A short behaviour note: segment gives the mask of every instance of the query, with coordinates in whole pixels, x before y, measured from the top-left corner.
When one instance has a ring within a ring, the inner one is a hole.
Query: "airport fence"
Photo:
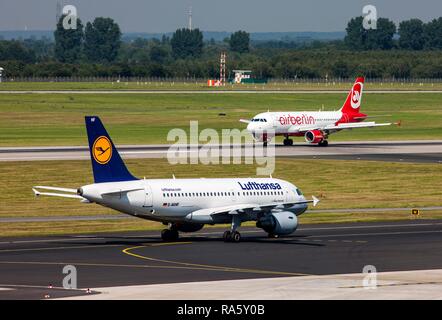
[[[167,78],[157,77],[117,77],[108,76],[106,77],[3,77],[2,82],[107,82],[122,83],[126,82],[155,83],[163,83],[168,84],[172,83],[207,84],[208,79],[204,78],[180,77]],[[270,85],[285,83],[286,84],[329,84],[352,83],[355,78],[269,78],[267,84]],[[405,84],[421,84],[442,83],[442,78],[366,78],[366,82],[380,84],[384,83]]]

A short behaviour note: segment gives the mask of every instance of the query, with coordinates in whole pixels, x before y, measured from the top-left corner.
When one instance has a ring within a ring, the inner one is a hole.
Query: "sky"
[[[92,20],[98,16],[111,17],[119,24],[123,32],[137,32],[160,33],[174,31],[178,28],[187,26],[188,17],[187,13],[191,5],[193,14],[193,26],[205,31],[229,31],[244,30],[250,32],[293,32],[312,31],[316,32],[337,31],[344,31],[348,21],[353,17],[362,15],[362,8],[366,5],[372,5],[376,6],[378,17],[388,17],[397,23],[410,18],[419,18],[425,22],[442,16],[442,0],[301,0],[132,0],[58,0],[62,4],[68,4],[76,6],[80,18],[83,22]],[[51,30],[55,28],[57,0],[6,0],[0,0],[0,31],[17,30]]]

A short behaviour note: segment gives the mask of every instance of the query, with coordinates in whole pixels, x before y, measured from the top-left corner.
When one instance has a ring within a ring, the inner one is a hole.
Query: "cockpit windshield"
[[[263,118],[254,118],[250,121],[255,122],[267,122],[267,119]]]

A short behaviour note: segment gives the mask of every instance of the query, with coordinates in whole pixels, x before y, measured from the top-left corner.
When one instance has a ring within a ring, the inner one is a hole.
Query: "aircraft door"
[[[291,196],[292,192],[288,190],[283,191],[285,192],[285,202],[291,202],[293,199],[292,200],[293,196]]]
[[[144,207],[152,207],[153,205],[153,197],[152,190],[149,184],[145,181],[144,182],[144,188],[145,194]]]
[[[272,117],[272,121],[274,130],[276,130],[280,125],[279,121],[277,116],[270,116]]]

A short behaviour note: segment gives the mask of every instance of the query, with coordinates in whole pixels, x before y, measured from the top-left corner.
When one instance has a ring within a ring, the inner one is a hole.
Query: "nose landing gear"
[[[166,242],[173,242],[178,240],[179,238],[179,234],[178,230],[177,230],[172,226],[168,229],[166,229],[162,230],[161,235],[162,240]]]
[[[223,235],[223,238],[225,242],[240,242],[241,238],[241,234],[237,231],[236,231],[239,226],[241,225],[241,221],[240,217],[236,214],[234,214],[232,218],[232,223],[231,230],[229,231],[225,231]]]

